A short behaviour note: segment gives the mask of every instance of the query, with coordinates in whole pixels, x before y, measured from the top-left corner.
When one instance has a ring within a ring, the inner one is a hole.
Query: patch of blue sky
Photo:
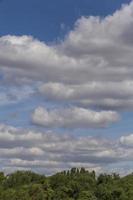
[[[116,10],[120,8],[122,4],[130,2],[132,0],[99,0],[101,1],[93,0],[55,0],[57,1],[49,0],[25,0],[21,1],[15,0],[4,0],[0,2],[0,35],[5,35],[9,34],[14,35],[31,35],[41,40],[45,40],[47,42],[55,41],[59,39],[63,38],[66,33],[71,30],[76,20],[82,16],[87,16],[91,15],[104,16],[111,14]]]
[[[105,128],[91,129],[92,128],[88,129],[81,129],[73,130],[73,132],[72,134],[76,136],[89,136],[87,135],[94,136],[99,137],[99,136],[108,138],[113,139],[119,139],[120,136],[124,135],[128,135],[133,133],[132,125],[133,123],[133,113],[131,112],[122,112],[124,113],[120,113],[121,117],[121,119],[116,123],[114,123]]]
[[[12,87],[5,85],[6,86],[2,85],[0,87],[0,106],[8,105],[9,104],[13,104],[24,100],[25,99],[29,98],[31,96],[35,93],[35,88],[30,86],[25,85],[23,86],[17,87],[19,86],[10,86]]]
[[[37,94],[39,95],[33,94],[35,95],[29,94],[31,95],[25,95],[25,97],[16,99],[18,100],[13,100],[13,103],[11,99],[8,99],[7,101],[7,95],[6,93],[7,91],[4,87],[0,88],[0,96],[2,99],[2,100],[0,104],[0,123],[5,123],[9,125],[20,127],[30,127],[34,126],[31,122],[31,114],[35,108],[39,106],[43,106],[47,108],[52,108],[56,105],[50,103],[50,102],[44,100],[41,95]],[[4,101],[4,94],[5,96],[5,104]],[[20,88],[17,89],[21,92]],[[3,90],[3,94],[2,94],[1,90]],[[2,98],[1,93],[3,96]]]

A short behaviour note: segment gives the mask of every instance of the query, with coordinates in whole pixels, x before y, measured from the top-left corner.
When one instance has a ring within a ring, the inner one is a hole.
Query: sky
[[[47,0],[1,0],[0,3],[0,170],[6,173],[10,173],[17,170],[31,170],[40,173],[51,174],[74,167],[84,167],[88,170],[94,170],[98,173],[110,173],[115,172],[124,175],[132,172],[133,168],[133,68],[133,1],[111,0],[55,0],[57,1]]]

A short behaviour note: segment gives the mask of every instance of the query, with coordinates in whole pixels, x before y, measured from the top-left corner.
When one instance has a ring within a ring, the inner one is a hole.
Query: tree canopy
[[[44,175],[37,174],[33,172],[29,171],[18,171],[8,175],[4,175],[4,173],[0,171],[0,200],[133,200],[133,174],[123,177],[121,177],[117,174],[101,174],[98,176],[96,176],[94,171],[90,172],[83,168],[79,169],[77,168],[73,168],[68,171],[64,171],[47,177]]]

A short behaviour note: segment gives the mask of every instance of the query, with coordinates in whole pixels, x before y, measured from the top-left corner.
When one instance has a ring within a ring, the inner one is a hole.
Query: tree
[[[78,200],[97,200],[96,196],[89,191],[82,191],[79,195]]]

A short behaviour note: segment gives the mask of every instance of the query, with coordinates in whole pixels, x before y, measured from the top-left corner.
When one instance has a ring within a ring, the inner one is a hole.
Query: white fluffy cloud
[[[123,145],[125,145],[129,147],[133,147],[133,134],[129,134],[131,135],[123,136],[120,138],[120,143]]]
[[[99,107],[103,109],[129,109],[133,108],[133,93],[132,89],[133,81],[133,63],[132,59],[133,51],[132,43],[133,39],[133,1],[129,5],[123,6],[121,10],[117,11],[112,15],[101,19],[98,17],[82,17],[77,21],[73,30],[69,32],[64,41],[54,45],[48,45],[33,38],[28,36],[4,36],[0,38],[0,67],[4,75],[4,79],[21,81],[25,81],[29,78],[44,82],[40,89],[41,93],[47,98],[52,100],[69,101],[73,101],[78,100],[81,105]]]
[[[106,127],[110,124],[119,120],[119,116],[116,112],[112,111],[104,111],[98,112],[82,108],[76,107],[69,108],[65,109],[56,109],[48,110],[42,107],[37,107],[39,108],[36,108],[32,115],[32,119],[33,123],[44,126],[44,127],[48,127],[53,128],[51,127],[75,128],[95,128]]]
[[[0,64],[2,69],[10,72],[14,69],[17,74],[23,77],[26,76],[34,77],[39,80],[48,81],[81,83],[91,81],[123,81],[128,79],[132,79],[133,74],[132,65],[133,64],[132,59],[133,50],[132,46],[133,18],[133,2],[129,5],[123,7],[120,11],[116,11],[112,16],[108,16],[103,19],[96,17],[83,17],[76,22],[74,30],[70,31],[70,32],[62,43],[51,46],[27,36],[18,37],[16,36],[4,36],[0,38]]]

